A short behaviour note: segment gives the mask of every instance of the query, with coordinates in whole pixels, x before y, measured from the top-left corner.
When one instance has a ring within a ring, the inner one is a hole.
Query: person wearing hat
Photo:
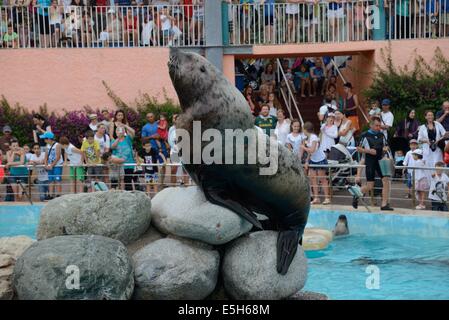
[[[446,101],[442,103],[441,110],[439,110],[436,114],[436,121],[442,124],[445,130],[448,131],[449,131],[449,101]]]
[[[98,121],[97,114],[93,113],[91,114],[89,114],[88,117],[90,121],[90,122],[86,131],[92,130],[95,134],[96,133],[98,129],[97,127],[98,125]]]
[[[409,144],[410,149],[406,154],[403,163],[404,168],[405,167],[415,167],[415,161],[412,154],[414,150],[418,149],[418,143],[416,139],[410,139]],[[406,198],[411,198],[412,196],[412,175],[413,169],[404,169],[404,174],[406,170],[406,183],[408,188],[408,192],[406,196]]]
[[[12,140],[17,139],[13,136],[12,135],[12,130],[10,126],[9,125],[5,125],[3,128],[3,134],[0,138],[0,149],[3,154],[7,154],[5,153],[10,149],[11,143]]]
[[[383,99],[382,102],[382,107],[381,118],[382,122],[381,126],[383,134],[384,134],[388,142],[388,131],[393,125],[394,120],[394,116],[390,110],[390,105],[391,103],[389,99]]]
[[[61,145],[55,141],[55,135],[51,132],[46,132],[42,135],[40,135],[40,138],[45,140],[47,147],[45,155],[45,165],[48,172],[48,176],[50,184],[49,190],[52,197],[58,197],[62,192],[62,188],[61,183],[63,159],[61,153]]]
[[[332,112],[327,114],[326,122],[322,124],[321,129],[320,127],[321,134],[321,138],[320,145],[323,151],[327,154],[329,153],[332,146],[335,145],[335,141],[338,137],[338,129],[336,125],[334,123],[335,117],[335,113]]]
[[[415,183],[415,189],[417,193],[417,199],[420,203],[416,207],[417,210],[422,210],[426,208],[424,203],[426,195],[429,190],[430,172],[429,170],[421,169],[414,169]],[[412,151],[412,155],[415,161],[414,166],[420,168],[425,168],[426,164],[423,158],[423,151],[420,149],[416,149]]]

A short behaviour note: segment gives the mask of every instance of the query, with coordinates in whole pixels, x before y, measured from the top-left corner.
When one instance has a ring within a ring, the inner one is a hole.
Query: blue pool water
[[[332,229],[339,215],[343,213],[347,216],[351,235],[335,239],[326,250],[307,252],[308,262],[308,279],[304,289],[324,293],[332,299],[449,299],[449,218],[376,214],[371,213],[311,210],[308,226]],[[0,236],[27,235],[34,238],[39,217],[39,212],[42,206],[0,206]]]

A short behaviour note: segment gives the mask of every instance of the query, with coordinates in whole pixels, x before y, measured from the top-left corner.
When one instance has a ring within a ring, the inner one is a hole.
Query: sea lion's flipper
[[[290,265],[297,251],[300,239],[298,231],[290,230],[286,230],[282,231],[279,231],[277,242],[277,272],[282,275],[285,275],[288,271]]]
[[[261,224],[257,217],[254,213],[244,206],[237,201],[230,197],[230,195],[225,191],[220,191],[215,188],[208,188],[202,187],[207,200],[212,203],[223,207],[227,208],[236,213],[259,229],[263,229]]]

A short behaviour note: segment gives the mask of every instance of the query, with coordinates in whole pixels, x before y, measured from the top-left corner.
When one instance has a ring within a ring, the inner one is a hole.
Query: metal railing
[[[0,201],[28,200],[37,201],[46,200],[45,195],[54,193],[58,195],[74,193],[95,191],[96,187],[92,182],[99,181],[104,182],[108,189],[122,189],[146,191],[151,197],[165,187],[182,185],[194,185],[188,175],[181,169],[179,164],[150,164],[150,165],[130,163],[121,165],[125,167],[140,168],[147,166],[157,166],[158,177],[147,176],[139,170],[130,172],[126,172],[115,166],[97,165],[108,170],[91,178],[88,172],[82,173],[83,177],[77,176],[77,170],[69,174],[68,170],[70,166],[65,166],[59,182],[53,183],[49,181],[38,182],[37,169],[43,166],[16,166],[19,167],[28,167],[27,175],[17,176],[6,175],[3,184],[0,183]],[[332,204],[343,205],[350,205],[353,197],[347,190],[347,185],[357,182],[364,184],[365,182],[363,171],[366,166],[355,163],[342,163],[344,164],[309,165],[308,171],[312,192],[315,188],[319,188],[319,196],[321,200],[325,199],[326,192]],[[418,169],[427,172],[430,186],[431,175],[438,168],[396,166],[394,176],[388,179],[391,186],[389,200],[392,206],[396,208],[402,208],[415,209],[419,202],[416,195],[417,185],[415,180]],[[365,195],[365,203],[372,206],[380,206],[381,200],[382,187],[376,177],[375,189],[369,194]],[[425,207],[430,210],[433,202],[428,197],[428,189],[425,194]],[[449,176],[449,168],[439,168]],[[311,173],[311,168],[323,170],[314,170],[314,178]],[[14,193],[18,196],[15,200]]]
[[[231,4],[229,11],[230,29],[229,36],[231,45],[258,44],[318,43],[332,42],[363,41],[377,39],[407,39],[442,38],[449,36],[449,10],[446,6],[444,0],[440,6],[438,0],[400,0],[384,1],[385,5],[381,7],[379,0],[345,0],[333,1],[305,0],[299,3],[251,4]]]
[[[78,48],[119,47],[134,47],[199,46],[204,44],[204,5],[195,5],[101,6],[65,6],[53,5],[49,7],[29,6],[0,6],[0,32],[1,42],[0,47],[7,48],[41,48],[74,47]]]

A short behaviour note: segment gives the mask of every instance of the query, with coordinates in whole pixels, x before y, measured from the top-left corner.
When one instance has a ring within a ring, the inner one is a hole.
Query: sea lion
[[[348,235],[349,233],[348,223],[347,218],[345,215],[340,215],[335,225],[335,227],[333,231],[334,236],[339,236]]]
[[[277,245],[277,273],[286,274],[300,243],[307,220],[310,207],[309,183],[298,158],[284,146],[279,144],[273,139],[277,153],[278,171],[272,175],[260,175],[260,169],[267,166],[258,162],[254,164],[234,164],[200,163],[194,164],[192,160],[195,157],[195,149],[191,141],[191,150],[194,150],[190,155],[180,154],[184,167],[194,181],[203,191],[208,201],[230,209],[261,229],[262,225],[254,213],[266,215],[274,230],[279,230]],[[201,121],[201,133],[210,128],[218,129],[224,142],[225,129],[255,130],[253,117],[246,101],[243,96],[216,67],[200,55],[171,48],[168,66],[171,79],[180,101],[182,112],[177,121],[177,135],[179,129],[184,129],[193,137],[193,121]],[[247,140],[244,145],[244,152],[246,156],[251,145]],[[207,143],[202,142],[200,150],[196,152],[202,152]]]

